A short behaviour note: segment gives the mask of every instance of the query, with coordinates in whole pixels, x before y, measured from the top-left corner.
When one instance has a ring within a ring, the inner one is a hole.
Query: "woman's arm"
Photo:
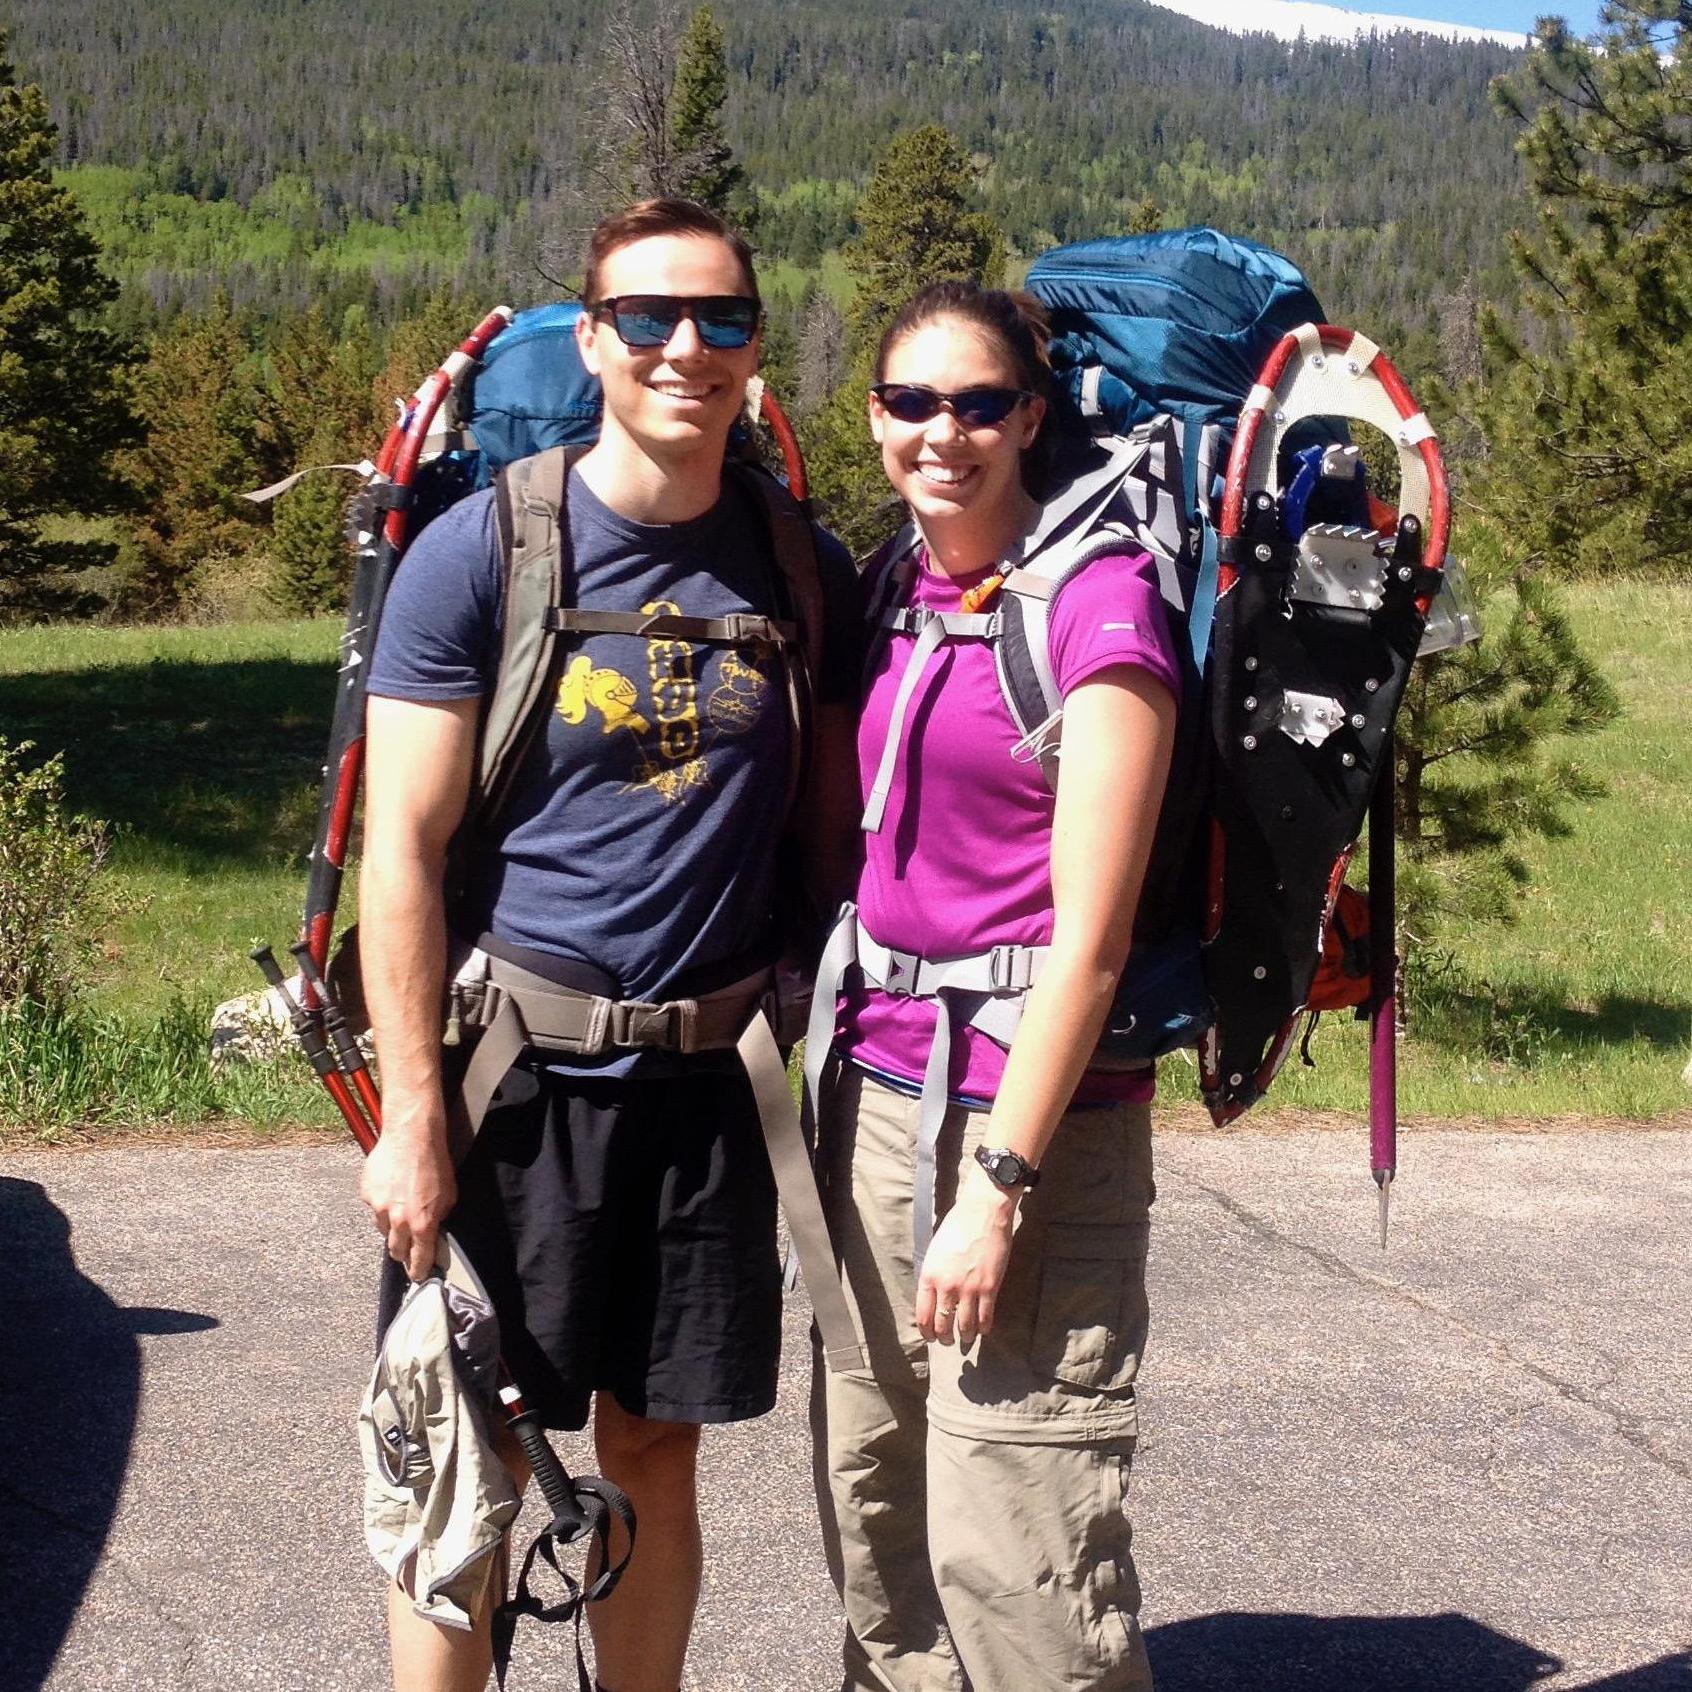
[[[988,1136],[993,1147],[1014,1150],[1033,1164],[1040,1161],[1097,1044],[1131,941],[1133,923],[1170,762],[1176,711],[1169,689],[1146,670],[1126,664],[1109,667],[1077,687],[1066,699],[1052,844],[1053,934],[1049,955],[1026,1003],[995,1101]],[[1018,1195],[1004,1192],[972,1162],[960,1178],[957,1200],[933,1237],[919,1281],[915,1318],[925,1337],[949,1343],[954,1336],[965,1345],[992,1327],[994,1302],[1007,1262]]]

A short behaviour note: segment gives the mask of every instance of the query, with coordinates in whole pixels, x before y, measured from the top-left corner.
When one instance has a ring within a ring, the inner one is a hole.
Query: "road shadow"
[[[1228,1612],[1152,1627],[1146,1636],[1159,1692],[1526,1692],[1562,1670],[1561,1660],[1457,1612],[1413,1617],[1344,1617]],[[1692,1652],[1676,1654],[1581,1687],[1578,1692],[1692,1692]]]
[[[179,1310],[119,1306],[75,1265],[69,1222],[38,1183],[0,1175],[0,1260],[11,1268],[0,1357],[0,1685],[8,1692],[33,1692],[42,1685],[74,1619],[111,1527],[128,1462],[140,1389],[140,1334],[185,1334],[217,1326],[215,1318]]]
[[[35,741],[40,756],[64,752],[66,797],[71,808],[105,821],[137,840],[202,863],[244,858],[269,863],[279,855],[303,855],[311,845],[318,781],[337,681],[333,665],[274,656],[235,661],[197,661],[162,658],[73,670],[0,676],[0,734]]]

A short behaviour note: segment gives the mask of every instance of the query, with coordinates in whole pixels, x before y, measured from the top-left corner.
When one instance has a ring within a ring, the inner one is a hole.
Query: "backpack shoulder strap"
[[[483,826],[499,811],[524,750],[544,714],[543,703],[552,675],[558,638],[547,611],[562,602],[569,551],[565,490],[570,467],[586,451],[586,447],[554,447],[512,464],[496,478],[495,508],[503,555],[502,637],[498,667],[481,725],[475,793],[469,813]]]
[[[786,646],[780,649],[790,717],[790,738],[784,824],[791,824],[806,782],[810,759],[814,706],[821,672],[826,614],[816,525],[785,485],[754,461],[730,458],[724,472],[734,477],[753,499],[762,514],[769,540],[777,588],[786,602],[785,608],[798,628],[798,663]]]

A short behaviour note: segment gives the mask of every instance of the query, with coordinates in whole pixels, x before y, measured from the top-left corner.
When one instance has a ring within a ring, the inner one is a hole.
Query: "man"
[[[440,1041],[448,929],[548,979],[649,1003],[721,987],[768,957],[791,734],[777,658],[758,649],[603,631],[577,636],[564,652],[555,706],[519,769],[491,840],[478,842],[451,913],[443,891],[449,849],[470,797],[479,715],[499,651],[501,552],[492,494],[462,500],[421,535],[394,580],[370,681],[361,948],[385,1091],[385,1133],[363,1170],[362,1194],[395,1262],[414,1278],[428,1273],[445,1222],[486,1281],[501,1319],[503,1352],[526,1399],[552,1427],[593,1425],[599,1471],[629,1494],[640,1523],[639,1549],[616,1593],[589,1611],[603,1692],[677,1692],[702,1567],[694,1472],[700,1424],[760,1415],[773,1405],[780,1321],[772,1178],[746,1076],[734,1052],[619,1051],[600,1057],[527,1056],[508,1076],[461,1170],[451,1167]],[[759,305],[749,250],[715,215],[686,201],[652,200],[604,221],[590,243],[577,345],[604,392],[602,436],[567,478],[567,600],[582,610],[718,618],[745,611],[774,616],[770,543],[752,497],[724,474],[725,447],[758,359]],[[819,550],[832,613],[819,679],[810,784],[798,810],[818,895],[837,895],[851,829],[855,614],[850,563],[826,538]],[[397,1584],[388,1601],[395,1684],[406,1692],[481,1688],[490,1664],[486,1608],[469,1635],[424,1622]]]

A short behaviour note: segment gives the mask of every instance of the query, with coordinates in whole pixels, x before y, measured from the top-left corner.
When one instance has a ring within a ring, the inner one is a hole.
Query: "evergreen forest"
[[[1205,221],[1270,242],[1305,265],[1334,318],[1366,322],[1413,367],[1434,363],[1442,315],[1453,297],[1507,298],[1506,231],[1523,216],[1512,129],[1487,102],[1487,84],[1521,55],[1405,33],[1350,46],[1228,36],[1137,0],[1072,0],[1059,11],[1024,0],[863,0],[848,9],[801,0],[727,0],[720,8],[727,86],[723,125],[754,196],[759,246],[794,290],[854,234],[854,209],[877,153],[899,129],[938,122],[959,139],[976,168],[981,206],[1003,228],[1013,260],[1060,242],[1121,231],[1151,201],[1166,227]],[[87,0],[13,0],[9,29],[20,76],[46,90],[63,166],[136,318],[206,305],[215,292],[266,314],[309,302],[369,304],[384,319],[443,281],[466,295],[541,298],[561,230],[571,226],[605,126],[606,42],[618,0],[441,0],[429,7],[319,0],[145,0],[117,9]]]

